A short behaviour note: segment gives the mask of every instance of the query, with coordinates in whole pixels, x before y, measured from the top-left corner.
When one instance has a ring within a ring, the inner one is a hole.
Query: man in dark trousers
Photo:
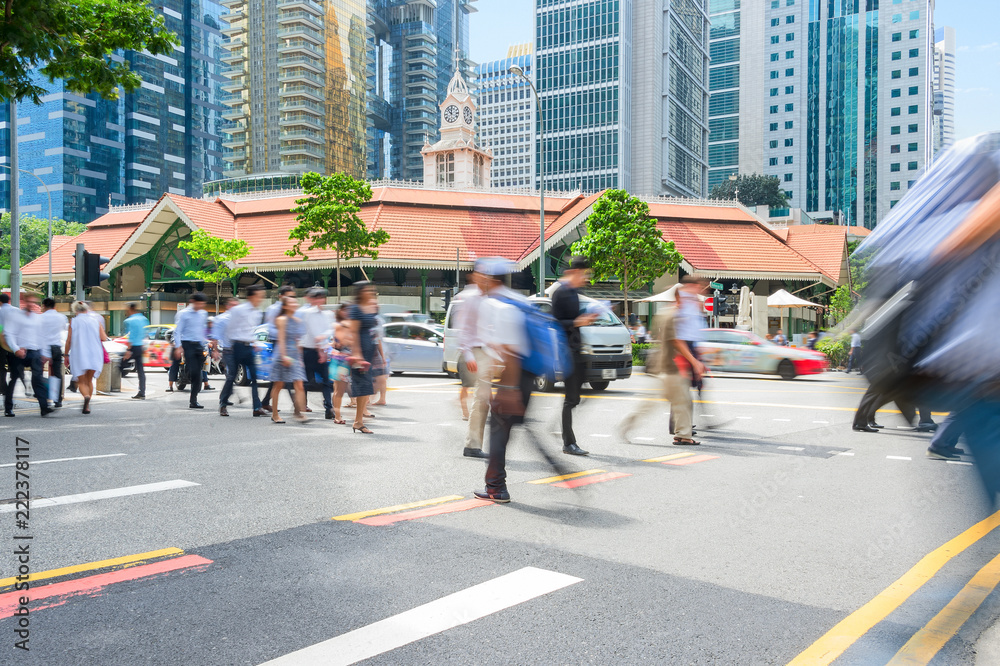
[[[585,379],[585,363],[581,351],[582,345],[580,328],[594,322],[598,316],[596,313],[581,313],[579,290],[589,278],[590,268],[588,260],[583,257],[573,257],[569,267],[565,270],[559,286],[552,294],[552,315],[564,329],[573,358],[573,373],[565,379],[565,395],[562,416],[563,453],[585,456],[589,453],[578,446],[572,424],[573,409],[580,403],[580,391]]]
[[[179,359],[183,353],[185,367],[189,373],[190,389],[189,409],[201,409],[205,408],[197,400],[201,382],[207,344],[207,327],[206,296],[199,291],[190,296],[188,308],[178,313],[175,323],[173,343],[174,347],[174,358]]]

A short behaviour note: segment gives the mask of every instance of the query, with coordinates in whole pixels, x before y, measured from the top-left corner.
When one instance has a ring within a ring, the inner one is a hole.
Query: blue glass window
[[[901,113],[901,108],[899,107],[892,107],[891,110],[891,116],[896,117],[894,116],[899,116]]]
[[[785,57],[786,59],[790,59],[794,58],[794,50],[790,50],[785,52]]]
[[[918,149],[918,143],[913,142],[908,144],[908,152],[916,152]]]
[[[910,67],[908,73],[910,77],[914,76],[918,76],[919,74],[919,68],[915,67],[911,68]]]
[[[780,24],[780,19],[778,18],[772,18],[770,22],[771,27],[779,26]]]
[[[901,89],[892,89],[891,92],[891,98],[897,98],[901,96]]]
[[[794,123],[793,121],[785,121],[784,128],[787,129],[793,129]]]
[[[912,39],[918,38],[919,34],[919,29],[909,30],[909,38]]]
[[[770,39],[770,43],[773,44],[778,44],[781,38],[777,35],[773,35]]]
[[[785,104],[785,110],[786,112],[790,112],[794,110],[794,104],[792,103],[789,103]]]
[[[891,74],[891,78],[893,79],[897,79],[901,78],[901,70],[892,70]]]
[[[793,174],[789,173],[785,173],[783,178],[784,182],[792,182],[793,178]]]
[[[914,114],[918,113],[918,106],[916,105],[911,105],[909,106],[908,107],[908,114]]]
[[[786,138],[784,141],[784,146],[787,147],[792,147],[793,145],[793,139],[791,138]]]
[[[908,94],[911,95],[917,95],[919,90],[918,86],[912,86],[908,88]]]
[[[895,154],[900,153],[900,144],[890,145],[890,152],[891,154]]]
[[[769,143],[769,148],[773,149],[778,147],[778,141],[776,140],[770,140]]]
[[[780,5],[779,0],[772,0],[771,3],[771,8],[774,9],[779,7]]]
[[[896,61],[901,59],[902,55],[901,56],[901,51],[893,51],[891,55],[891,60]]]
[[[898,23],[902,21],[902,15],[900,14],[893,14],[891,20],[892,23]]]
[[[778,129],[778,123],[774,122],[769,124],[769,131],[777,131]]]
[[[919,55],[919,48],[912,48],[914,49],[909,49],[908,56],[909,57],[913,58],[914,57],[918,57]]]
[[[890,166],[890,172],[899,172],[900,170],[900,164],[898,163],[892,163]]]
[[[779,54],[777,53],[773,53],[771,54],[770,55],[770,61],[774,62],[779,60]]]
[[[785,40],[787,42],[794,41],[795,37],[795,33],[786,33]]]
[[[893,42],[897,42],[901,41],[902,37],[902,33],[898,32],[896,33],[892,33],[891,41]]]
[[[786,86],[785,89],[785,94],[793,94],[794,92],[794,86]]]
[[[920,16],[920,14],[919,10],[915,10],[917,11],[911,11],[909,15],[910,20],[919,20]]]
[[[917,133],[918,131],[918,124],[909,124],[908,127],[908,133]]]
[[[771,88],[769,92],[769,95],[773,97],[778,95],[778,88]]]
[[[900,130],[901,130],[900,126],[892,126],[891,129],[891,135],[896,135],[900,134]]]
[[[898,200],[890,200],[890,208],[894,207],[898,202]]]
[[[779,72],[777,71],[772,70],[771,72],[770,70],[770,79],[777,79],[779,76]]]
[[[794,68],[786,68],[785,72],[785,76],[787,77],[794,76]]]
[[[793,156],[785,156],[784,159],[784,164],[788,165],[793,164]]]
[[[793,24],[795,21],[795,16],[793,15],[788,15],[790,16],[786,16],[785,21],[786,24]]]
[[[769,112],[770,114],[774,114],[778,113],[778,106],[776,105],[771,105],[769,108]]]
[[[775,157],[771,157],[773,158],[769,158],[769,166],[777,166],[778,162],[777,158]]]
[[[910,161],[909,163],[908,161],[908,170],[912,171],[918,169],[918,162],[914,161]]]
[[[892,181],[894,182],[890,182],[890,190],[895,191],[901,190],[900,189],[900,182],[896,181]]]

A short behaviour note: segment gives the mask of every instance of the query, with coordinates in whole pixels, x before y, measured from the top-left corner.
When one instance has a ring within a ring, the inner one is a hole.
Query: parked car
[[[702,362],[711,368],[718,371],[775,374],[787,380],[803,375],[823,373],[830,365],[825,354],[816,351],[779,346],[751,332],[732,329],[704,329],[705,341],[698,344]]]
[[[174,325],[168,324],[166,325],[150,325],[145,327],[146,339],[144,346],[144,367],[170,367],[172,360],[172,338]],[[122,370],[122,377],[134,370],[134,361],[130,360],[123,363]],[[128,336],[113,337],[113,341],[127,347],[129,346]]]
[[[605,312],[592,325],[581,328],[582,350],[585,358],[586,380],[594,390],[605,390],[611,381],[630,378],[632,371],[632,354],[631,335],[627,327],[612,312]],[[452,327],[453,304],[446,314],[444,339],[443,370],[451,376],[457,376],[459,355],[458,346],[458,329]],[[547,297],[530,297],[531,303],[546,313],[551,313],[551,300]],[[550,391],[554,385],[543,377],[539,377],[535,388],[540,391]],[[596,302],[592,299],[581,295],[581,307],[585,308]]]
[[[384,332],[382,342],[383,348],[389,359],[392,374],[396,375],[406,372],[432,373],[445,372],[443,365],[444,343],[444,329],[438,325],[413,322],[398,322],[386,324],[383,328]]]

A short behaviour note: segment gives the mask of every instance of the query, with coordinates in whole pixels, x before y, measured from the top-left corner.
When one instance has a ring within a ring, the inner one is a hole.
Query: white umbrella
[[[672,302],[676,301],[676,293],[681,284],[679,283],[662,292],[637,301],[640,302]]]
[[[744,285],[740,291],[740,297],[736,323],[738,328],[744,328],[749,331],[752,326],[752,300],[750,288]]]
[[[809,307],[820,308],[824,306],[799,298],[791,294],[785,290],[781,289],[768,297],[767,302],[768,307],[786,308]]]

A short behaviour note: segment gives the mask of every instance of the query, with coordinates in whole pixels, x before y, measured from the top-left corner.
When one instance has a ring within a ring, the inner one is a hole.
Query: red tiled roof
[[[112,257],[124,244],[129,237],[139,226],[139,222],[114,225],[102,224],[95,227],[92,221],[90,228],[82,234],[66,241],[58,247],[54,247],[52,254],[52,270],[54,274],[74,273],[76,268],[74,255],[77,243],[84,243],[88,252],[97,253],[106,257]],[[22,275],[44,275],[48,273],[48,254],[46,253],[25,265],[22,269]]]
[[[749,212],[738,206],[710,206],[691,204],[654,202],[649,204],[651,216],[661,220],[669,219],[692,220],[745,221],[752,221],[756,219]]]
[[[823,273],[835,281],[839,281],[845,259],[847,227],[832,225],[795,225],[786,227],[784,236],[788,245],[797,252],[807,258],[821,269]]]
[[[229,240],[234,238],[235,230],[234,217],[227,209],[216,201],[205,201],[177,195],[169,194],[167,197],[179,208],[201,229],[212,235]]]
[[[94,220],[87,225],[89,229],[106,226],[117,226],[131,224],[137,225],[141,223],[148,214],[150,209],[140,209],[121,212],[114,212],[108,213]]]

